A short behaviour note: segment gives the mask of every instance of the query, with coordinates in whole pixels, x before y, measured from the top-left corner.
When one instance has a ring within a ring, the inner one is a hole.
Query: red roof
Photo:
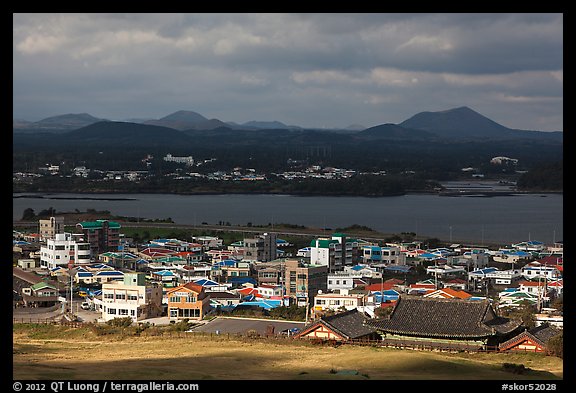
[[[563,264],[563,257],[554,256],[550,255],[542,258],[538,260],[538,262],[551,266],[557,265],[559,264]]]
[[[374,292],[374,291],[378,291],[385,290],[383,291],[389,290],[393,288],[395,284],[384,282],[383,284],[381,283],[377,283],[366,286],[365,289],[366,290]]]

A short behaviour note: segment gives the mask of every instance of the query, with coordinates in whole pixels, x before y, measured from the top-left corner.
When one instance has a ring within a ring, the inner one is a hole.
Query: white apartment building
[[[107,321],[116,318],[131,317],[134,322],[144,319],[162,316],[162,287],[148,284],[146,282],[144,273],[125,273],[123,281],[109,282],[102,285],[102,300],[95,299],[95,306],[102,311],[102,320]]]
[[[344,270],[344,267],[358,264],[361,260],[361,248],[357,239],[349,239],[345,234],[335,233],[330,239],[326,238],[320,238],[312,240],[310,244],[310,263],[314,265],[328,266],[328,271],[331,272]]]
[[[56,233],[53,239],[46,239],[46,245],[41,246],[40,251],[40,267],[48,269],[52,269],[58,266],[68,268],[68,264],[83,265],[90,264],[90,244],[86,242],[77,242],[71,233]]]

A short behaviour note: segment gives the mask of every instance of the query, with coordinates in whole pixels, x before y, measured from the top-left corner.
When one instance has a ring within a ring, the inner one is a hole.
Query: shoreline
[[[394,197],[408,195],[435,195],[447,197],[485,197],[508,196],[543,194],[549,194],[554,195],[559,194],[563,194],[563,191],[540,191],[536,190],[524,191],[511,190],[509,191],[449,191],[445,190],[441,191],[416,191],[412,190],[407,192],[382,195],[349,194],[345,193],[337,194],[305,193],[286,193],[264,192],[178,192],[139,192],[141,191],[129,192],[123,191],[119,194],[136,195],[160,195],[164,194],[171,195],[193,195],[197,196],[224,195],[269,195],[303,197],[349,197],[372,198],[379,198]],[[119,193],[114,191],[95,191],[89,192],[67,191],[49,192],[13,192],[13,199],[17,198],[30,199],[78,200],[115,200],[119,201],[130,200],[136,200],[136,198],[86,197],[67,197],[49,196],[52,194],[72,194],[83,195],[114,194]],[[14,195],[15,194],[26,194],[24,195]]]

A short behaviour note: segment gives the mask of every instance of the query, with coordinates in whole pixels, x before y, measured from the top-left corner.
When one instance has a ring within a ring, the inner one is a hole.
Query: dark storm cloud
[[[387,122],[399,122],[420,111],[443,110],[466,105],[508,127],[550,130],[562,130],[563,72],[563,15],[554,14],[326,14],[15,14],[13,18],[13,95],[14,117],[35,120],[56,114],[85,112],[108,118],[160,117],[181,109],[191,110],[226,121],[272,120],[312,127],[345,127],[350,124],[370,126]]]

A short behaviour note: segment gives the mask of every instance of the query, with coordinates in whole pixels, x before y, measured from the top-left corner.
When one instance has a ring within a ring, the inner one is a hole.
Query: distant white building
[[[182,163],[187,165],[188,166],[193,166],[194,164],[194,160],[192,156],[180,157],[176,156],[172,156],[172,154],[167,154],[163,159],[164,161],[171,162]]]
[[[498,157],[493,157],[490,161],[491,164],[500,165],[505,165],[503,164],[510,165],[515,165],[518,163],[518,159],[511,158],[503,156],[496,156]]]

